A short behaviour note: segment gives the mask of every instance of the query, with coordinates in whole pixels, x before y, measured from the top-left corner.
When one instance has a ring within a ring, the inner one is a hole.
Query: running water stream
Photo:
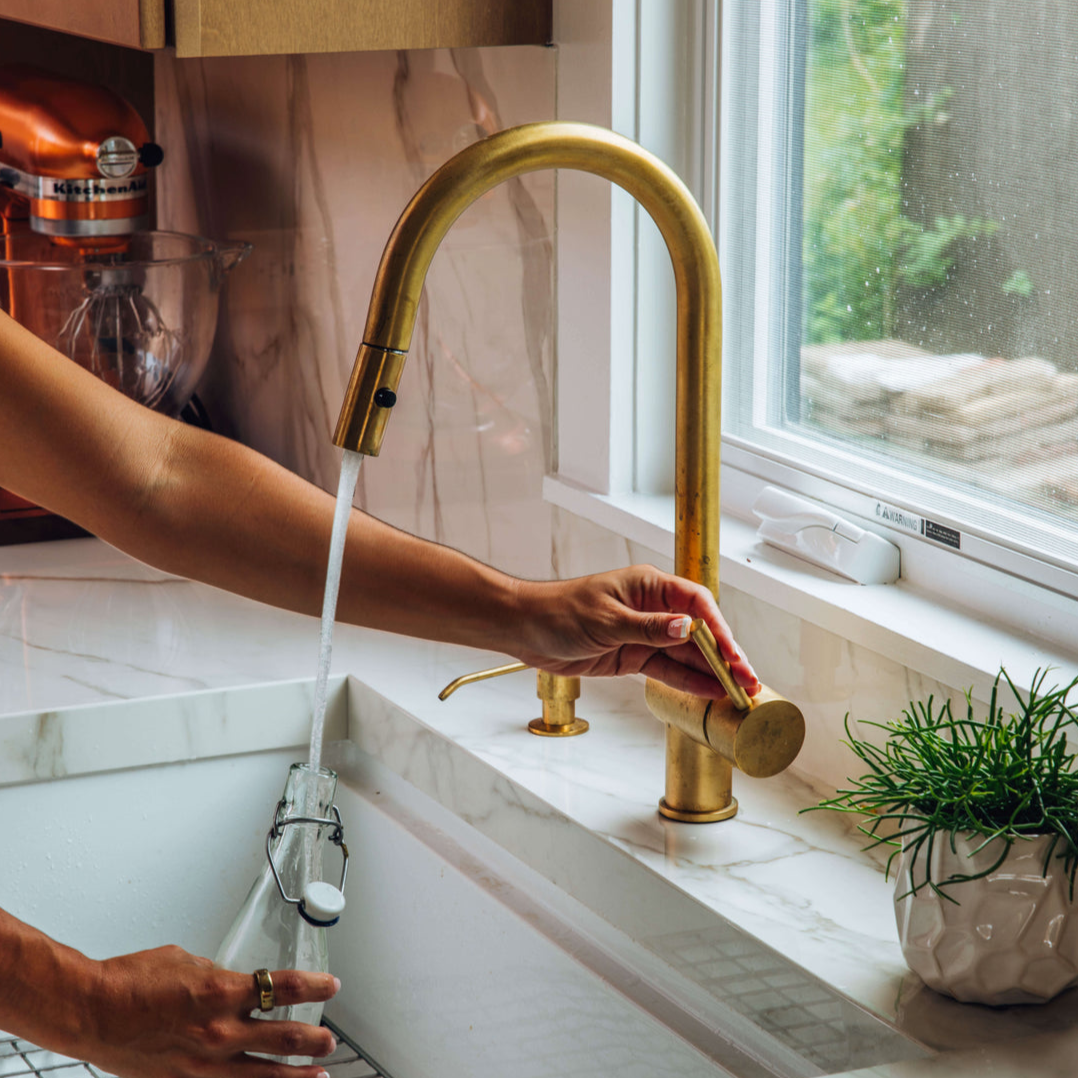
[[[333,633],[347,527],[363,454],[344,449],[343,454],[329,554],[321,622],[319,660],[309,754],[309,766],[315,772],[321,765],[322,746],[327,698],[328,680],[331,662]]]

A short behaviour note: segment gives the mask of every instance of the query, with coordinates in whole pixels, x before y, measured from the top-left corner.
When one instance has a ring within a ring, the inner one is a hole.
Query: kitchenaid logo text
[[[147,190],[147,179],[143,176],[120,181],[101,181],[89,179],[67,180],[56,180],[42,179],[40,192],[38,197],[64,201],[103,201],[128,199],[143,196]]]

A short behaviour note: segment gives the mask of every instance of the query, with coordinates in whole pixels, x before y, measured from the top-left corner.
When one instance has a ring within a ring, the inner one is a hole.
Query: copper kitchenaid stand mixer
[[[147,231],[150,215],[149,172],[164,159],[134,107],[110,89],[19,65],[0,69],[0,306],[32,332],[129,397],[146,406],[177,417],[187,405],[208,358],[216,321],[217,291],[225,273],[251,250],[247,243],[217,244],[193,235]],[[83,533],[5,492],[0,492],[0,544]]]

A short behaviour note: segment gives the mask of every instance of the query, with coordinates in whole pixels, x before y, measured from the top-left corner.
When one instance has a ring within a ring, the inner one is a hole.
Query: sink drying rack
[[[108,1073],[91,1064],[54,1053],[21,1039],[0,1031],[0,1078],[113,1078]],[[390,1078],[389,1074],[378,1066],[353,1040],[328,1019],[323,1019],[323,1025],[332,1031],[339,1044],[333,1055],[320,1061],[332,1078]]]

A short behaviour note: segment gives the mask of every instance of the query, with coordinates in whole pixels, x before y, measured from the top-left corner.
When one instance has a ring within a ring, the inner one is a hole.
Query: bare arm
[[[24,330],[8,317],[0,314],[0,485],[73,519],[108,542],[151,565],[308,615],[320,612],[333,510],[332,497],[245,446],[171,420],[129,401]],[[350,520],[338,613],[341,620],[420,637],[509,652],[530,663],[565,673],[608,674],[643,671],[682,688],[715,697],[722,691],[693,648],[676,635],[686,615],[708,620],[739,681],[753,692],[757,684],[708,591],[647,567],[558,582],[525,582],[501,573],[450,548],[423,541],[355,510]]]

